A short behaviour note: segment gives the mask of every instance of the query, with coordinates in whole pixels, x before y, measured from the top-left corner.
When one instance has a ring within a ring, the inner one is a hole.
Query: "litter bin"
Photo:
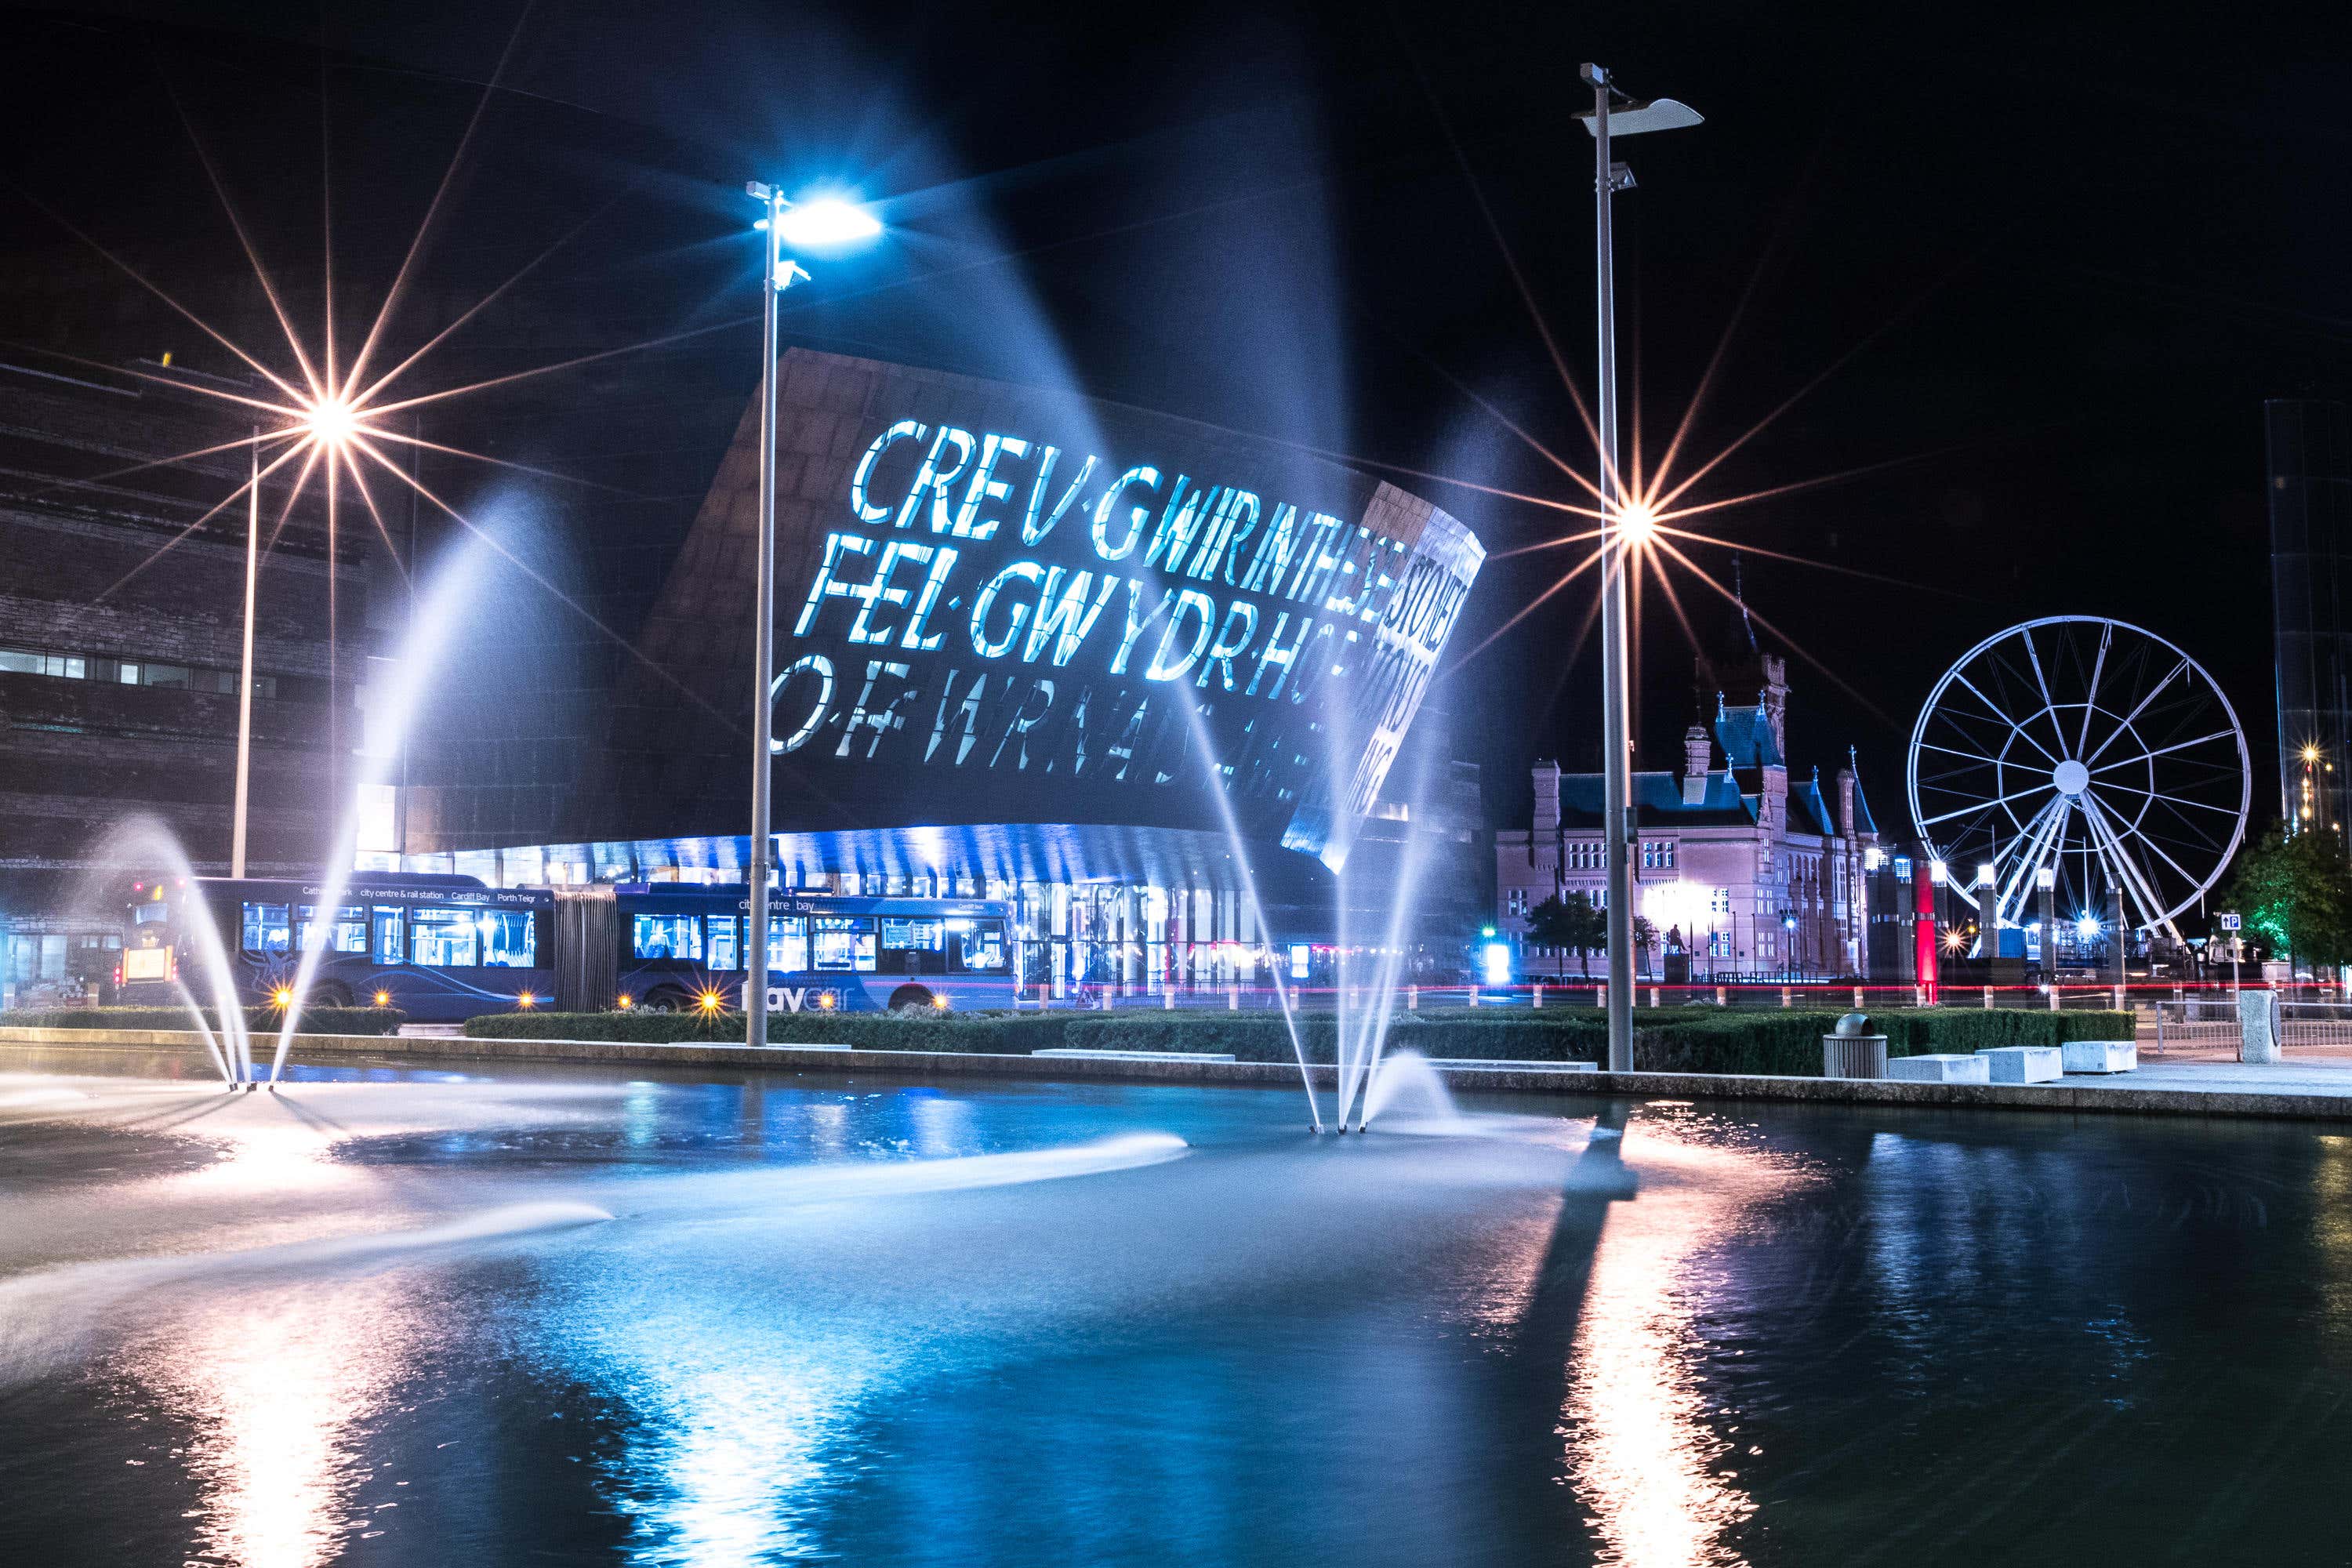
[[[1887,1041],[1885,1035],[1868,1033],[1872,1020],[1859,1011],[1843,1015],[1831,1033],[1822,1037],[1823,1051],[1823,1078],[1878,1080],[1886,1078]]]

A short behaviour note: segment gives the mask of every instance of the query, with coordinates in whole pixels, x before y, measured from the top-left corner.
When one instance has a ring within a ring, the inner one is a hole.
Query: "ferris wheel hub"
[[[2053,782],[2057,791],[2069,797],[2079,797],[2089,784],[2089,772],[2084,763],[2072,757],[2060,762],[2053,771]]]

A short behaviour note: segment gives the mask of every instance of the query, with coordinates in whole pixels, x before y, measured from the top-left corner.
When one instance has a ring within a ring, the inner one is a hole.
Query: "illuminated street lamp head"
[[[867,208],[838,195],[812,195],[796,202],[778,199],[772,188],[754,181],[746,186],[747,193],[764,204],[772,203],[782,209],[777,236],[782,244],[796,249],[830,250],[848,247],[879,237],[884,226]],[[754,230],[765,231],[770,220],[763,216],[753,224]]]
[[[303,426],[313,439],[327,447],[341,447],[360,430],[357,412],[340,396],[329,396],[311,402],[304,410]]]
[[[1655,537],[1658,524],[1654,511],[1648,505],[1637,501],[1624,503],[1619,511],[1618,525],[1624,545],[1630,547],[1646,544]]]
[[[2315,745],[2306,744],[2302,750],[2301,754],[2302,760],[2307,763],[2316,763],[2319,756],[2319,750]]]

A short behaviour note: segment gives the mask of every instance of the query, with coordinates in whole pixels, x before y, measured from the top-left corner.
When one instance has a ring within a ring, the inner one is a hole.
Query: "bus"
[[[246,1005],[289,1002],[306,947],[322,946],[309,991],[314,1005],[394,1006],[417,1022],[456,1022],[487,1013],[550,1006],[571,1010],[721,1011],[744,1003],[747,887],[668,883],[495,889],[465,876],[354,873],[331,912],[320,909],[328,889],[316,880],[202,879],[141,884],[131,904],[119,984],[123,1001],[136,1005],[176,1005],[181,983],[206,995],[194,922],[199,906],[219,935]],[[780,889],[770,894],[767,981],[772,1011],[1009,1007],[1019,973],[1010,907],[997,900],[861,897]]]

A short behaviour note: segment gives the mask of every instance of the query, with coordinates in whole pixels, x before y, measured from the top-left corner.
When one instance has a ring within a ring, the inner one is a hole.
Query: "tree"
[[[1655,927],[1647,918],[1637,913],[1632,918],[1632,928],[1636,970],[1640,969],[1648,952],[1659,944],[1659,935]]]
[[[2288,837],[2274,827],[2256,845],[2242,852],[2221,901],[2241,913],[2246,936],[2271,950],[2314,964],[2333,966],[2352,962],[2352,871],[2336,847],[2318,832]]]
[[[1566,894],[1549,897],[1528,912],[1529,941],[1537,946],[1551,949],[1557,955],[1573,950],[1581,955],[1584,975],[1590,976],[1590,954],[1606,946],[1606,918],[1592,903],[1588,893],[1574,889]]]

